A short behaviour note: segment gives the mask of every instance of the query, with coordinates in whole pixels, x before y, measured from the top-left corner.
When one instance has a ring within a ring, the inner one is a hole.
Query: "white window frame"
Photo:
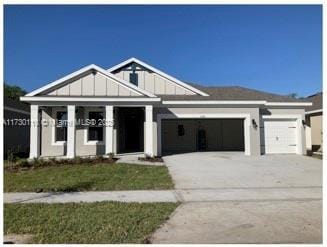
[[[51,144],[54,146],[61,146],[66,144],[68,142],[66,141],[56,141],[56,128],[57,112],[66,112],[68,115],[67,108],[65,107],[57,107],[52,109],[52,121],[51,125],[52,131],[52,140]]]
[[[84,145],[105,145],[105,135],[106,137],[105,130],[105,126],[103,126],[103,141],[90,141],[88,140],[88,136],[89,126],[85,126],[84,131]],[[105,117],[105,108],[101,107],[102,108],[84,108],[84,120],[88,119],[89,115],[89,112],[103,112],[103,113]]]

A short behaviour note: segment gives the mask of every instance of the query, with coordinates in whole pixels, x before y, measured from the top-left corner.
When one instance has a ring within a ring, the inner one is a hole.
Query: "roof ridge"
[[[265,91],[252,88],[236,85],[234,86],[203,86],[201,85],[202,87],[207,88],[213,89],[218,88],[216,89],[223,88],[233,88],[246,90],[255,92],[267,94],[275,96],[286,97],[284,98],[294,99],[291,97],[286,95],[275,93],[273,93]]]
[[[322,96],[323,92],[321,91],[318,92],[313,94],[306,97],[307,98],[308,98],[320,95],[321,94]]]

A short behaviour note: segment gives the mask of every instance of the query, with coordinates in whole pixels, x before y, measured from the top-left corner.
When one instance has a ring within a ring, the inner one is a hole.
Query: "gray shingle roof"
[[[312,111],[320,109],[322,109],[323,100],[323,96],[322,92],[319,92],[319,93],[309,96],[304,100],[306,100],[313,103],[313,105],[311,106],[306,107],[306,111]]]
[[[13,108],[18,110],[22,110],[25,111],[30,112],[30,108],[29,104],[23,103],[25,102],[15,101],[10,98],[4,97],[4,107],[8,107]]]
[[[302,102],[306,101],[302,99],[298,99],[286,96],[275,94],[269,93],[247,88],[237,86],[223,87],[225,86],[215,87],[206,87],[198,85],[190,84],[193,86],[209,94],[209,96],[207,97],[196,95],[159,95],[164,100],[265,100],[269,102]]]

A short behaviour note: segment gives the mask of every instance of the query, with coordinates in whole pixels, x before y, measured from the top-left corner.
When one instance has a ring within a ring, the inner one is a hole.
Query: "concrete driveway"
[[[151,239],[153,243],[322,243],[322,202],[321,198],[322,174],[322,161],[314,158],[297,155],[268,155],[256,157],[245,156],[241,153],[215,152],[205,152],[174,155],[164,157],[177,189],[190,191],[191,194],[206,199],[183,203],[174,213],[170,219],[158,230],[154,234]],[[234,196],[226,196],[230,194]]]

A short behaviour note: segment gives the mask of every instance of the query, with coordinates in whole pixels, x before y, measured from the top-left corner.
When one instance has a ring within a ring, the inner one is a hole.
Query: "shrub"
[[[34,158],[33,160],[29,161],[26,159],[21,159],[16,162],[13,162],[13,165],[8,166],[6,169],[11,170],[17,170],[21,168],[36,168],[48,166],[53,166],[58,165],[56,166],[64,165],[85,164],[89,164],[106,163],[110,164],[115,162],[118,159],[115,159],[113,155],[108,158],[102,157],[104,156],[86,157],[77,157],[73,159],[65,159],[47,158],[49,159],[39,158],[40,159]]]

